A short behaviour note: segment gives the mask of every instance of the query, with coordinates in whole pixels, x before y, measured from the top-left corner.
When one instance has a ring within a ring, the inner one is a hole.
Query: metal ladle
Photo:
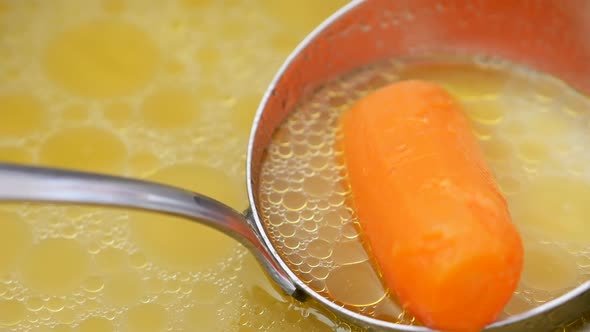
[[[590,2],[584,0],[550,1],[525,0],[521,1],[421,0],[357,0],[342,8],[310,34],[288,58],[269,87],[257,112],[248,146],[247,179],[250,209],[242,214],[221,203],[202,195],[160,184],[118,177],[40,167],[0,164],[0,201],[16,201],[70,203],[138,209],[183,217],[218,229],[243,243],[257,258],[277,285],[287,294],[303,301],[315,301],[345,320],[374,331],[432,331],[424,327],[397,324],[368,317],[341,307],[308,287],[285,263],[273,247],[258,212],[258,194],[259,172],[264,152],[275,130],[300,100],[323,83],[358,67],[391,57],[444,53],[498,57],[555,75],[582,91],[590,91]],[[590,310],[590,282],[586,282],[568,293],[527,312],[507,318],[486,327],[485,331],[539,331],[552,330]],[[464,313],[469,316],[469,307]]]

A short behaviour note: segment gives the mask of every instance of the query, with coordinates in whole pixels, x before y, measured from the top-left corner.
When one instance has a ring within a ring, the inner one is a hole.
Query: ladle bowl
[[[499,58],[556,76],[582,92],[590,90],[590,2],[584,0],[550,1],[525,0],[521,1],[419,0],[357,0],[344,7],[323,23],[306,38],[287,59],[266,92],[253,123],[247,157],[247,184],[250,207],[243,215],[219,202],[199,194],[165,185],[126,178],[42,167],[7,164],[0,164],[0,201],[70,203],[138,209],[178,216],[208,225],[237,239],[254,254],[273,280],[285,293],[301,301],[311,301],[328,309],[340,318],[372,331],[432,331],[424,327],[398,324],[364,316],[344,308],[319,294],[304,283],[288,266],[273,247],[259,214],[258,199],[259,173],[265,152],[274,132],[300,101],[324,83],[352,70],[384,59],[429,54],[452,54]],[[530,311],[507,318],[485,327],[485,331],[543,331],[552,330],[590,310],[590,280],[567,293]],[[465,314],[469,316],[469,308],[465,308]]]

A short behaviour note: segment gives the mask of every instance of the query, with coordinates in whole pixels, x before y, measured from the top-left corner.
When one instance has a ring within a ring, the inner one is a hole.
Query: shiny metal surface
[[[201,195],[163,185],[136,180],[78,172],[0,164],[0,200],[75,203],[132,208],[179,216],[204,223],[238,239],[254,253],[273,279],[288,294],[302,300],[309,299],[327,308],[340,317],[372,331],[432,331],[424,327],[401,325],[369,318],[343,308],[313,291],[292,272],[274,249],[258,213],[258,177],[265,150],[275,130],[300,100],[324,82],[355,68],[385,58],[437,53],[452,54],[470,54],[502,58],[552,74],[585,92],[590,92],[590,3],[586,0],[556,1],[526,0],[522,1],[420,0],[359,0],[351,2],[321,25],[303,41],[282,66],[267,91],[255,118],[248,147],[247,168],[247,182],[251,211],[245,216],[218,202]],[[488,331],[550,331],[590,309],[590,281],[565,295],[535,309],[488,326]]]

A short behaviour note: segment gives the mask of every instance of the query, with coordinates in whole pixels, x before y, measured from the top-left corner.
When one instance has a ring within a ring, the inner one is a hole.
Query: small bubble
[[[305,261],[303,265],[302,263],[299,267],[299,271],[303,273],[304,274],[309,274],[307,277],[307,281],[306,278],[305,280],[303,275],[300,276],[302,279],[308,283],[312,280],[313,280],[313,275],[312,277],[309,273],[311,272],[312,268],[312,267],[307,264],[307,261]]]
[[[117,312],[113,310],[108,310],[103,313],[105,319],[106,318],[108,320],[114,320],[117,316]]]
[[[96,241],[93,241],[89,243],[87,247],[90,254],[98,254],[102,249],[102,245],[100,242]]]
[[[314,216],[314,212],[313,208],[314,208],[313,203],[308,203],[308,207],[309,209],[302,210],[300,215],[302,220],[307,221],[308,221],[312,220]]]
[[[338,227],[341,225],[342,219],[339,211],[335,211],[333,210],[329,212],[328,212],[323,215],[323,224],[333,227]]]
[[[273,190],[278,193],[282,193],[286,192],[289,188],[289,182],[285,180],[281,179],[275,179],[275,180],[272,185]]]
[[[278,227],[278,231],[280,232],[281,236],[286,237],[291,237],[295,234],[296,230],[295,226],[292,224],[284,224]]]
[[[309,220],[303,223],[303,229],[308,232],[313,233],[317,231],[318,227],[318,226],[316,222],[312,220]]]
[[[284,159],[288,159],[292,157],[294,153],[294,149],[291,148],[291,146],[277,146],[277,154],[279,157]]]
[[[173,293],[177,293],[180,291],[181,287],[181,283],[179,280],[173,279],[171,280],[169,280],[166,284],[166,292]]]
[[[326,267],[320,266],[315,266],[311,271],[312,276],[317,279],[322,280],[327,278],[330,273],[330,269]]]
[[[294,224],[299,223],[300,219],[300,215],[298,212],[294,211],[289,211],[285,213],[285,220],[289,223]]]
[[[319,171],[325,170],[329,165],[328,158],[322,155],[317,155],[313,157],[308,161],[309,166],[312,170]]]
[[[269,214],[265,220],[266,222],[275,227],[281,226],[283,223],[283,218],[281,215],[275,214]]]
[[[582,255],[577,257],[577,262],[578,266],[583,268],[590,267],[590,257],[587,255]]]
[[[47,321],[51,319],[52,317],[52,312],[48,310],[40,310],[38,313],[38,317],[43,321]]]
[[[102,243],[106,245],[112,245],[114,243],[114,239],[112,235],[108,234],[105,234],[102,239]]]
[[[333,157],[334,155],[334,149],[332,145],[328,144],[325,144],[321,146],[318,151],[319,155],[327,157]]]
[[[63,298],[57,297],[53,297],[47,301],[45,307],[46,305],[47,310],[51,311],[52,312],[57,312],[61,311],[64,307],[65,305],[65,301]]]
[[[346,197],[338,195],[332,195],[328,200],[328,202],[331,206],[336,207],[342,206],[344,203],[346,199]]]
[[[82,286],[85,290],[89,292],[94,293],[101,291],[104,287],[104,283],[101,277],[95,276],[91,277],[90,277],[85,280]]]
[[[340,216],[341,220],[341,224],[345,224],[350,222],[350,221],[354,220],[354,212],[351,208],[347,206],[346,208],[337,210]]]
[[[307,139],[307,141],[309,148],[317,149],[320,148],[326,144],[326,140],[324,136],[320,134],[309,134],[309,136]]]
[[[26,303],[27,308],[31,311],[38,311],[44,307],[44,303],[45,303],[41,298],[37,297],[32,297],[27,300]]]
[[[361,242],[356,239],[351,241],[340,241],[334,245],[333,251],[332,258],[335,264],[341,265],[354,264],[363,262],[369,260],[367,252],[363,246]]]
[[[313,268],[317,267],[320,265],[321,261],[319,258],[313,257],[310,256],[305,259],[305,263],[309,266]]]
[[[302,260],[301,256],[294,254],[290,255],[289,254],[288,258],[287,258],[290,263],[294,265],[299,265],[303,263],[303,258]]]
[[[293,144],[293,156],[299,159],[303,159],[305,158],[311,153],[309,148],[307,145],[303,144]]]
[[[313,241],[308,244],[306,251],[312,256],[319,259],[325,259],[331,256],[332,254],[332,245],[331,243],[324,240],[319,239]]]
[[[295,134],[300,134],[304,133],[305,129],[305,124],[302,122],[292,122],[294,123],[290,123],[290,128],[292,133]],[[298,140],[293,140],[296,141],[303,141],[300,139],[296,139]]]
[[[283,242],[286,247],[290,249],[295,249],[299,248],[300,244],[301,244],[299,239],[293,237],[289,237],[284,239]]]
[[[341,230],[343,236],[349,239],[353,239],[358,237],[359,235],[357,230],[355,226],[351,224],[347,224],[349,225],[344,225]]]
[[[489,126],[477,122],[473,122],[475,123],[472,123],[472,131],[475,136],[480,140],[482,141],[486,141],[490,139],[493,135],[493,127]]]
[[[326,200],[321,200],[316,203],[317,207],[318,210],[323,211],[329,209],[331,207],[328,201]]]
[[[269,202],[275,205],[278,205],[282,203],[283,201],[283,194],[281,194],[277,192],[272,192],[268,194],[267,198]]]

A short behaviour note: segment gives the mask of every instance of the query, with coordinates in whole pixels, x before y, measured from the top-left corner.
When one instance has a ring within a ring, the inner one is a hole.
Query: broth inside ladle
[[[380,282],[379,273],[365,247],[357,224],[341,152],[338,147],[338,116],[365,94],[388,83],[404,79],[426,79],[442,84],[462,103],[491,168],[506,198],[525,245],[525,266],[518,290],[503,312],[505,317],[524,312],[561,295],[587,280],[590,273],[590,230],[584,226],[585,217],[590,215],[590,173],[587,169],[588,159],[583,153],[590,145],[590,135],[587,130],[590,118],[584,110],[590,106],[589,100],[555,78],[501,61],[439,57],[388,61],[366,67],[326,84],[297,108],[278,129],[269,147],[262,169],[259,196],[261,214],[274,245],[290,268],[314,290],[354,311],[377,318],[405,324],[415,324],[415,320],[401,309]]]

